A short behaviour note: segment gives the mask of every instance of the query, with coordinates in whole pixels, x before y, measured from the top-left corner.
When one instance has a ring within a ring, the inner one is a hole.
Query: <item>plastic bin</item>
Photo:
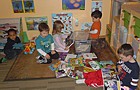
[[[140,27],[136,25],[134,27],[134,34],[140,38]]]
[[[76,53],[79,53],[77,54],[82,53],[90,53],[91,47],[91,40],[82,40],[78,41],[75,41],[75,49]]]
[[[134,17],[135,19],[135,25],[140,26],[140,19],[136,17]]]
[[[88,32],[82,31],[77,31],[73,32],[73,33],[71,38],[76,41],[77,40],[81,40],[79,41],[84,40],[88,40],[89,34]]]
[[[122,45],[123,44],[127,42],[127,36],[128,30],[123,26],[121,26],[120,29],[120,34],[119,41]]]
[[[129,22],[127,19],[124,19],[124,25],[128,30]]]
[[[126,20],[130,21],[130,13],[124,10],[123,13],[124,11],[124,19],[126,19]]]
[[[140,42],[133,36],[132,37],[132,46],[134,50],[134,52],[137,56],[137,54],[139,47]]]
[[[113,46],[116,50],[117,49],[118,39],[115,33],[113,36]]]

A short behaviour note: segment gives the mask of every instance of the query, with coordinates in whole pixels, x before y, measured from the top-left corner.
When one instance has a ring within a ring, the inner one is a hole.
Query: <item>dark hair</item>
[[[9,36],[10,31],[11,32],[15,32],[15,34],[17,34],[17,30],[13,29],[9,29],[7,32]]]
[[[39,24],[38,28],[40,32],[44,31],[48,31],[49,33],[49,29],[50,30],[48,25],[45,23],[43,22]]]
[[[60,20],[56,20],[53,25],[53,30],[52,34],[55,34],[61,30],[62,30],[63,27],[64,29],[64,25]]]
[[[125,56],[131,55],[132,57],[134,55],[134,51],[132,46],[129,44],[124,44],[122,45],[118,48],[117,54],[118,53],[119,54],[123,54]]]
[[[98,10],[95,10],[95,11],[91,13],[91,17],[97,18],[101,18],[102,16],[102,12]]]

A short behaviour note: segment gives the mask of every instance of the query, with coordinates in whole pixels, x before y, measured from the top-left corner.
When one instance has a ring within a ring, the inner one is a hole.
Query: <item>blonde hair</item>
[[[61,32],[62,28],[64,28],[64,24],[59,20],[56,20],[53,25],[53,29],[52,33],[53,35]]]

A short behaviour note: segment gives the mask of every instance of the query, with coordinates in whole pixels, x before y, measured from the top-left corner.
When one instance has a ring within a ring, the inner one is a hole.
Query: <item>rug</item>
[[[5,81],[18,80],[36,79],[49,78],[55,78],[55,74],[53,70],[52,72],[49,67],[50,64],[40,64],[36,63],[37,59],[36,61],[36,57],[38,54],[36,50],[33,54],[28,54],[26,55],[22,52],[17,58],[12,66],[5,79]],[[53,64],[57,62],[59,60],[53,60],[52,63]]]
[[[5,81],[20,80],[38,79],[49,78],[55,78],[55,72],[50,70],[51,69],[47,66],[50,66],[50,64],[40,64],[36,63],[36,57],[38,54],[36,50],[34,53],[30,55],[31,54],[26,55],[22,53],[21,53],[15,61],[13,65],[9,71],[9,72],[6,77],[5,80]],[[104,38],[102,40],[102,37],[99,41],[99,44],[97,44],[97,42],[93,40],[91,44],[92,44],[91,51],[92,52],[94,52],[97,56],[98,57],[97,60],[102,61],[112,60],[114,63],[117,62],[117,59],[115,55],[111,50],[110,46],[107,43]],[[70,53],[74,53],[75,51],[74,46],[72,46],[70,50]],[[59,61],[57,60],[53,60],[52,64],[53,64]]]

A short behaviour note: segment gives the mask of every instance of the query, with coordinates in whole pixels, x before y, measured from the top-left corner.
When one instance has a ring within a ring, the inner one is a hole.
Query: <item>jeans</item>
[[[6,54],[5,58],[8,59],[12,59],[16,57],[20,54],[22,50],[20,49],[7,49],[5,50],[4,51],[5,55]]]

